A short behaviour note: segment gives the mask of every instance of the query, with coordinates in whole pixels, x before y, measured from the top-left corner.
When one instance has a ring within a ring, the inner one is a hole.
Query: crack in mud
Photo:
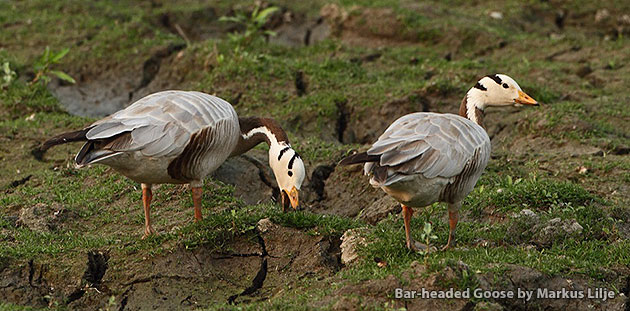
[[[242,157],[253,164],[258,168],[259,172],[259,177],[262,182],[270,188],[272,189],[272,195],[273,199],[277,202],[280,194],[280,191],[271,177],[268,173],[266,166],[258,160],[248,155],[242,155]]]
[[[83,297],[86,292],[86,289],[90,287],[99,288],[102,280],[108,268],[109,254],[99,251],[91,251],[87,253],[88,260],[85,271],[82,278],[87,284],[83,287],[78,288],[66,297],[66,303],[69,304]]]
[[[187,45],[183,43],[176,44],[172,43],[165,48],[159,50],[143,63],[143,72],[142,79],[140,83],[133,91],[129,93],[129,100],[133,99],[133,94],[139,90],[149,85],[154,79],[158,73],[160,69],[161,63],[163,59],[168,57],[174,53],[183,49],[186,48]]]
[[[16,180],[12,182],[7,186],[7,190],[13,188],[15,188],[19,186],[24,184],[31,179],[33,175],[31,174],[23,178]]]
[[[269,255],[266,248],[265,242],[260,232],[257,229],[256,232],[258,243],[261,248],[261,254],[260,252],[261,262],[261,267],[252,281],[252,285],[244,289],[240,294],[236,294],[228,297],[228,304],[236,304],[235,301],[238,297],[255,293],[258,289],[262,288],[266,279],[268,270],[268,265],[267,256]]]
[[[262,253],[247,253],[243,254],[235,253],[217,257],[212,257],[215,259],[230,259],[235,257],[239,257],[243,258],[248,257],[261,257],[262,255]]]
[[[99,287],[104,276],[108,268],[109,254],[102,252],[89,251],[88,254],[88,262],[86,270],[83,275],[83,279],[87,281],[90,285],[95,287]]]
[[[339,142],[344,143],[344,134],[347,128],[350,116],[350,112],[347,106],[347,99],[343,99],[341,100],[335,100],[335,104],[337,109],[337,121],[336,126],[337,138]]]
[[[319,202],[323,201],[325,198],[325,182],[330,176],[334,171],[334,165],[320,165],[315,168],[311,176],[310,184],[309,185],[312,190],[316,193],[317,197],[316,201]]]
[[[305,81],[304,72],[300,70],[295,73],[295,84],[297,96],[302,96],[306,94],[306,92],[307,86]]]
[[[125,286],[129,286],[137,284],[150,282],[154,280],[161,279],[171,279],[179,281],[180,280],[196,279],[197,278],[192,276],[170,275],[165,275],[161,273],[157,273],[157,274],[152,275],[135,279],[129,282],[125,283],[122,284]]]

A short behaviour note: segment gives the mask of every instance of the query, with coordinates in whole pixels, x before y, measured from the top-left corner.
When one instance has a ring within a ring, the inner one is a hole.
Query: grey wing
[[[125,109],[92,124],[92,128],[87,132],[86,137],[90,140],[106,139],[129,132],[116,146],[116,151],[140,151],[144,156],[153,157],[165,157],[178,155],[183,151],[193,134],[205,128],[212,127],[222,120],[230,121],[234,126],[238,127],[238,118],[232,106],[227,102],[217,97],[199,92],[181,91],[164,91],[149,95],[137,101]]]
[[[387,179],[384,184],[391,184],[405,175],[420,174],[427,178],[439,176],[448,178],[458,175],[472,158],[476,151],[480,153],[482,164],[485,169],[490,153],[490,140],[484,129],[472,121],[453,114],[419,113],[413,113],[400,118],[390,125],[373,146],[367,151],[368,155],[380,155],[379,166],[387,167]],[[367,163],[365,169],[367,174],[373,167],[375,163]]]

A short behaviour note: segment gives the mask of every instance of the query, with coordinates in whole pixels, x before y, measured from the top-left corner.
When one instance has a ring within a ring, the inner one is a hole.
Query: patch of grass
[[[362,258],[360,263],[341,272],[342,277],[357,281],[369,279],[381,279],[392,273],[399,278],[412,262],[427,260],[429,272],[441,271],[451,262],[462,261],[478,274],[490,271],[499,271],[507,263],[527,266],[551,275],[582,274],[597,278],[602,278],[605,268],[624,264],[630,256],[624,249],[630,245],[627,241],[612,242],[607,240],[587,239],[576,240],[568,239],[555,243],[549,248],[539,250],[518,245],[504,245],[506,225],[471,222],[460,222],[456,231],[458,247],[447,251],[430,252],[426,257],[408,250],[405,246],[404,227],[400,217],[391,217],[369,230],[366,239],[371,242],[360,249]],[[439,239],[438,246],[445,244],[448,233],[448,225],[439,215],[431,219],[435,226],[435,233]],[[423,220],[418,217],[412,219],[412,235],[418,240]],[[378,267],[374,261],[376,257],[388,264],[385,268]],[[489,241],[498,246],[478,246],[477,241]],[[468,283],[463,278],[460,285]]]
[[[341,159],[340,157],[346,154],[348,150],[355,148],[355,149],[361,147],[358,145],[345,145],[335,142],[325,141],[315,137],[307,137],[296,142],[294,146],[302,157],[307,160],[313,162],[319,162],[336,161]]]
[[[7,89],[0,92],[0,116],[4,116],[8,120],[38,112],[61,112],[63,111],[58,104],[58,100],[41,84],[29,85],[23,81],[17,80],[12,83]]]
[[[28,306],[22,306],[10,303],[0,302],[0,311],[27,311],[44,310],[48,310],[46,309],[39,309]]]
[[[362,225],[358,221],[336,216],[320,215],[302,211],[282,212],[277,206],[268,204],[262,204],[226,210],[209,215],[199,222],[182,228],[179,233],[182,244],[188,248],[192,248],[202,245],[212,245],[218,250],[224,250],[233,238],[244,235],[252,237],[256,225],[260,219],[269,218],[275,223],[284,226],[298,229],[307,230],[310,234],[328,236],[339,236],[348,229]]]
[[[503,213],[514,211],[518,211],[527,208],[537,211],[544,211],[559,206],[573,207],[588,206],[597,203],[603,203],[603,201],[577,185],[570,182],[545,179],[539,179],[534,177],[522,178],[514,178],[510,176],[501,177],[497,175],[482,179],[478,186],[465,200],[464,206],[470,206],[474,214],[478,214],[486,208]]]
[[[11,243],[7,243],[4,247],[0,249],[0,257],[6,257],[23,259],[40,258],[53,255],[66,254],[73,252],[83,252],[87,249],[92,249],[101,247],[112,243],[111,240],[105,237],[82,234],[78,235],[71,231],[66,231],[49,233],[43,232],[37,232],[20,228],[11,231],[11,236],[10,240],[15,240]],[[5,240],[9,237],[4,236],[1,240]]]

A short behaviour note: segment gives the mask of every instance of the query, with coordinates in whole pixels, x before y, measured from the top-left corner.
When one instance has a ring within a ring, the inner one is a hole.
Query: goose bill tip
[[[295,186],[289,191],[288,195],[290,202],[293,208],[297,210],[297,209],[299,205],[299,196],[297,188]]]
[[[518,93],[519,96],[516,100],[515,98],[515,103],[518,107],[518,105],[522,105],[539,106],[540,104],[535,100],[531,97],[522,91],[519,90]]]

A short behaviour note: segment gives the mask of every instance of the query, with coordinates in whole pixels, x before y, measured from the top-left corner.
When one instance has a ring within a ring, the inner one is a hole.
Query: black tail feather
[[[87,141],[86,134],[92,128],[88,128],[80,130],[71,132],[64,133],[56,136],[50,139],[43,143],[39,149],[44,152],[52,147],[60,144],[64,144],[69,142],[82,141]]]
[[[367,152],[360,152],[362,153],[357,153],[346,157],[339,162],[339,165],[350,165],[363,163],[370,162],[379,162],[380,160],[380,155],[368,155]]]
[[[38,147],[34,148],[31,153],[36,159],[41,161],[46,151],[52,147],[61,144],[78,141],[87,141],[86,134],[92,127],[76,131],[64,133],[56,136],[48,140],[42,144]]]

